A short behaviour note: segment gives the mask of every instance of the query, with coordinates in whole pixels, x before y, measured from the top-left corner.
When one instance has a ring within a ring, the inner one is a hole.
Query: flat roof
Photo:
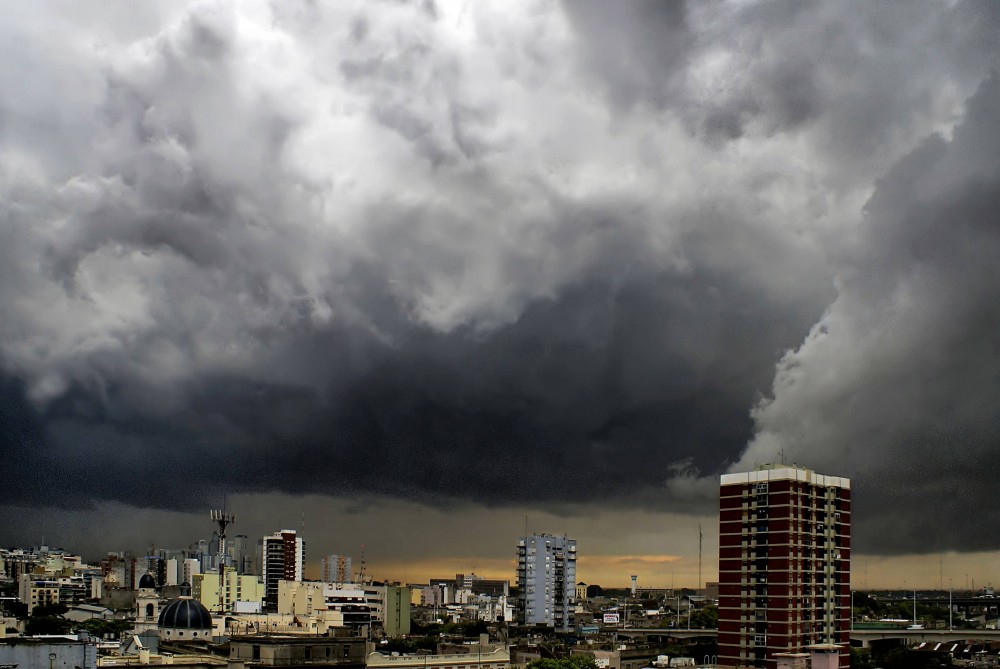
[[[782,480],[791,480],[812,483],[817,485],[838,487],[850,490],[850,479],[843,477],[817,474],[811,470],[793,466],[772,466],[768,465],[751,472],[745,472],[725,474],[721,475],[721,485],[727,485],[755,483]]]

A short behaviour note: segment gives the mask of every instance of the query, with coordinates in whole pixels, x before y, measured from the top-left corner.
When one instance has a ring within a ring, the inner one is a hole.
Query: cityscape
[[[33,0],[6,4],[0,38],[0,669],[339,667],[343,669],[1000,669],[1000,133],[1000,0],[141,0]]]
[[[230,510],[211,510],[204,525],[215,525],[210,537],[179,549],[157,548],[144,555],[113,551],[92,564],[67,550],[46,546],[0,549],[5,665],[29,666],[46,656],[56,666],[120,666],[172,664],[193,667],[285,666],[396,667],[444,669],[506,669],[565,658],[575,666],[620,669],[727,666],[834,669],[862,666],[936,666],[942,661],[990,662],[1000,658],[1000,600],[992,590],[858,591],[851,584],[852,496],[851,480],[781,463],[720,476],[717,579],[686,587],[643,587],[634,573],[625,587],[607,587],[578,580],[578,542],[565,534],[535,533],[517,538],[511,578],[488,578],[469,572],[413,583],[378,581],[367,574],[364,547],[359,555],[323,554],[320,579],[305,579],[308,538],[294,529],[282,529],[257,539],[231,532],[238,518]]]

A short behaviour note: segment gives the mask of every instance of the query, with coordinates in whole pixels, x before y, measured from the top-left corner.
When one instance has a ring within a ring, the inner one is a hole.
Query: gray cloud
[[[37,464],[6,468],[2,480],[21,505],[79,505],[94,500],[192,510],[220,490],[341,496],[382,495],[435,504],[603,503],[702,512],[713,504],[698,474],[721,471],[759,430],[745,459],[792,433],[776,416],[786,404],[785,364],[803,354],[844,304],[868,304],[873,277],[949,247],[894,221],[911,200],[902,171],[921,172],[925,154],[953,155],[956,141],[923,139],[951,127],[997,57],[991,36],[992,4],[909,7],[798,5],[534,3],[513,7],[416,3],[173,3],[73,22],[44,4],[0,28],[10,56],[0,63],[0,165],[0,358],[4,460]],[[937,305],[939,286],[980,285],[964,262],[945,281],[912,284],[914,302]],[[928,179],[925,215],[960,190]],[[782,359],[773,401],[750,410],[773,382],[775,361],[806,338],[806,345]],[[936,350],[947,329],[940,325],[914,343]],[[925,405],[965,395],[944,382]],[[29,39],[44,25],[59,39],[57,48]],[[865,328],[851,326],[849,340],[863,350]],[[871,364],[854,383],[880,385]],[[987,159],[958,154],[953,169]],[[900,411],[895,430],[919,426]],[[860,209],[882,175],[861,227]],[[972,300],[968,318],[987,316]]]
[[[896,164],[879,183],[867,207],[858,252],[841,271],[837,299],[798,349],[787,354],[779,364],[772,397],[754,412],[759,432],[738,466],[773,457],[783,448],[789,457],[846,472],[857,479],[863,545],[884,550],[932,551],[960,548],[995,548],[990,530],[998,521],[989,504],[999,463],[997,453],[1000,425],[996,418],[998,361],[997,353],[998,299],[994,270],[1000,243],[996,225],[1000,196],[1000,144],[992,121],[1000,110],[1000,81],[993,75],[968,102],[965,118],[949,139],[934,135]]]

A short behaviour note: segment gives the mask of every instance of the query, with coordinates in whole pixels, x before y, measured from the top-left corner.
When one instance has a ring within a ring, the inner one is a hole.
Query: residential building
[[[765,465],[751,472],[726,474],[721,477],[720,498],[718,662],[720,666],[776,668],[779,654],[802,653],[820,643],[839,646],[839,667],[849,667],[851,486],[847,478],[821,475],[797,466]]]
[[[575,627],[576,541],[563,535],[538,534],[521,538],[518,544],[518,562],[517,571],[519,591],[517,606],[517,622],[521,625],[541,625],[555,628],[560,631],[570,631]]]
[[[295,581],[302,581],[304,565],[304,540],[293,530],[282,530],[264,538],[261,544],[261,574],[265,589],[265,611],[276,611],[278,604],[278,584],[280,580]]]
[[[238,608],[242,611],[260,610],[264,597],[264,584],[256,575],[241,575],[235,567],[226,567],[225,572],[223,600],[225,611],[230,612]],[[211,611],[219,609],[219,573],[201,573],[193,576],[191,596]]]
[[[179,570],[179,566],[180,564],[177,559],[168,559],[165,561],[166,575],[164,584],[170,586],[179,585],[180,581],[178,580]]]
[[[193,558],[186,558],[183,562],[181,578],[182,578],[181,582],[191,585],[193,583],[194,575],[201,573],[201,563],[199,559]]]
[[[388,584],[383,586],[378,586],[382,599],[382,614],[380,618],[384,635],[388,637],[396,637],[409,635],[411,624],[410,607],[411,595],[409,586],[393,585]]]
[[[29,616],[37,606],[48,606],[60,603],[60,586],[59,581],[34,577],[30,574],[22,573],[18,581],[18,599],[27,606]]]
[[[346,628],[361,636],[368,636],[370,627],[375,616],[375,608],[362,586],[348,584],[341,589],[332,584],[317,582],[287,581],[282,580],[279,584],[279,592],[275,611],[281,615],[289,615],[296,618],[314,617],[321,632],[329,627]]]
[[[322,581],[339,585],[352,582],[352,561],[351,557],[342,555],[331,554],[326,556],[322,559]]]

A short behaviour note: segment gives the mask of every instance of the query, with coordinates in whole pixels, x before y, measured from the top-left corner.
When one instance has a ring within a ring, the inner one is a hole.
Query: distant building
[[[166,573],[164,585],[171,586],[179,585],[181,581],[179,578],[181,563],[175,558],[165,560],[165,569]]]
[[[836,658],[831,658],[827,649],[824,658],[843,668],[849,667],[851,490],[849,479],[822,475],[794,466],[766,465],[752,472],[722,475],[720,500],[718,665],[725,666],[774,668],[790,654],[802,654],[808,648],[840,648]]]
[[[193,578],[195,574],[201,573],[201,563],[199,559],[191,558],[184,559],[181,577],[181,582],[190,584],[193,583]]]
[[[304,568],[304,540],[293,530],[282,530],[262,539],[261,550],[262,579],[264,583],[265,593],[264,605],[266,611],[276,611],[278,604],[278,584],[280,580],[295,581],[302,581]]]
[[[226,567],[225,572],[224,595],[225,608],[227,613],[239,608],[243,611],[260,610],[264,599],[264,585],[256,575],[242,575],[238,573],[235,567]],[[192,583],[192,597],[211,610],[219,608],[219,574],[215,573],[195,574]]]
[[[517,573],[519,590],[516,615],[518,624],[527,626],[542,625],[561,631],[569,631],[575,628],[576,541],[563,535],[538,534],[521,538],[518,544],[518,558]]]
[[[327,583],[343,584],[352,582],[352,557],[334,554],[326,555],[322,560],[322,580]]]
[[[456,574],[455,582],[456,588],[461,588],[468,589],[475,595],[483,594],[495,597],[509,595],[509,581],[497,579],[486,579],[474,573],[469,574]]]

